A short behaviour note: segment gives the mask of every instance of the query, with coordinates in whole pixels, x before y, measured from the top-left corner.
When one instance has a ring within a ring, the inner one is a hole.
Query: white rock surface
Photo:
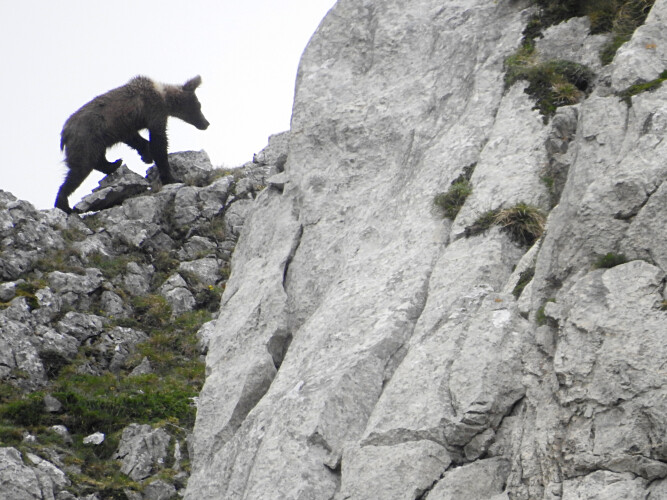
[[[630,70],[623,51],[644,42],[631,41],[607,70],[612,76],[577,107],[564,108],[546,125],[519,83],[503,91],[503,59],[517,48],[527,16],[522,2],[412,0],[408,2],[340,0],[318,28],[300,63],[285,171],[257,198],[237,246],[215,331],[208,331],[207,380],[198,402],[192,473],[186,499],[464,499],[641,498],[664,490],[667,381],[664,372],[665,298],[666,212],[665,89],[634,96],[630,108],[612,93],[637,72],[654,78],[651,68],[667,68],[661,50],[642,52],[642,67]],[[546,234],[528,254],[497,228],[466,239],[464,230],[485,210],[511,206],[521,201],[550,210]],[[454,221],[442,220],[432,208],[432,199],[472,164],[472,193]],[[589,37],[580,20],[552,30],[541,44],[542,53],[558,55],[558,29],[581,41],[569,56],[585,62],[602,40]],[[646,24],[659,47],[667,47],[667,34],[658,29],[667,1],[658,0]],[[630,262],[610,269],[593,269],[594,261],[608,253],[624,253]],[[518,301],[511,293],[521,272],[534,266],[535,276]],[[555,197],[541,180],[547,165],[561,175]]]

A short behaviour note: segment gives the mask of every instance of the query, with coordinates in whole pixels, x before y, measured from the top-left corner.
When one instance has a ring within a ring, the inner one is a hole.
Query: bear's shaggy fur
[[[67,199],[81,184],[93,169],[109,175],[121,165],[120,159],[112,163],[106,160],[106,149],[118,143],[124,143],[136,150],[146,164],[155,161],[162,184],[175,182],[169,169],[167,148],[168,144],[166,132],[168,116],[176,117],[204,131],[209,125],[201,110],[195,91],[201,83],[201,77],[197,76],[182,85],[164,85],[142,76],[136,76],[125,85],[98,96],[71,115],[65,124],[61,133],[61,150],[65,150],[66,162],[69,170],[56,198],[55,206],[69,213],[73,212]],[[148,128],[150,140],[146,140],[138,132]]]

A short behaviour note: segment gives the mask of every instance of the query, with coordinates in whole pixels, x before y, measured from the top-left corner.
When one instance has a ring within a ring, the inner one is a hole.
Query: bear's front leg
[[[150,152],[152,155],[158,170],[161,182],[164,185],[179,182],[172,176],[169,165],[167,149],[168,143],[166,131],[156,130],[150,130]]]
[[[137,151],[141,158],[144,163],[148,164],[153,163],[153,157],[151,153],[150,145],[149,141],[145,139],[137,132],[129,139],[124,143]]]

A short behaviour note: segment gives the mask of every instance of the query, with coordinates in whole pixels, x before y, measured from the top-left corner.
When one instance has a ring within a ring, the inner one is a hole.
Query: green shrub
[[[151,285],[154,289],[158,287],[171,275],[179,268],[180,261],[167,251],[160,251],[155,254],[151,263],[156,271],[153,275]]]
[[[44,392],[36,392],[25,396],[5,383],[0,386],[0,436],[18,436],[19,429],[64,424],[73,434],[82,435],[98,431],[111,435],[132,422],[153,424],[167,420],[183,428],[192,428],[195,416],[192,398],[197,396],[203,384],[205,375],[204,364],[199,360],[196,333],[203,323],[211,320],[209,311],[201,310],[183,314],[157,328],[150,328],[148,340],[138,345],[134,363],[139,362],[145,356],[149,358],[153,369],[151,374],[131,377],[106,373],[99,375],[77,374],[75,365],[69,365],[58,369],[57,377],[51,381],[47,391],[63,404],[61,412],[54,414],[46,412],[44,402]],[[98,456],[107,448],[98,446]]]
[[[8,383],[4,382],[0,382],[0,405],[13,400],[20,396],[21,390]]]
[[[505,61],[505,84],[507,88],[520,80],[525,80],[529,83],[525,90],[536,102],[535,109],[539,110],[546,120],[553,115],[558,107],[566,105],[574,104],[590,91],[591,85],[595,75],[588,67],[571,61],[561,60],[552,60],[540,62],[533,51],[524,46],[514,55],[508,57]]]
[[[454,219],[463,205],[466,199],[472,192],[472,187],[469,181],[464,179],[452,184],[446,193],[441,193],[435,196],[434,203],[437,207],[441,209],[445,217],[450,219]]]
[[[46,285],[43,283],[39,283],[32,281],[24,281],[17,284],[15,291],[16,297],[24,297],[26,300],[29,308],[32,310],[39,308],[40,306],[39,302],[35,294],[39,289]]]
[[[136,296],[131,299],[132,303],[138,323],[144,326],[149,327],[157,328],[165,326],[169,322],[171,315],[171,307],[164,297],[160,295],[151,294],[146,296]]]
[[[499,209],[490,210],[483,213],[474,221],[472,225],[465,227],[465,236],[467,237],[474,236],[478,234],[482,233],[490,228],[494,223],[499,212]]]
[[[86,237],[86,233],[81,230],[77,228],[65,228],[60,230],[60,233],[65,242],[70,244],[76,242],[83,241]]]
[[[143,260],[140,254],[128,254],[117,256],[110,256],[97,253],[93,253],[88,258],[89,265],[98,268],[107,279],[112,280],[118,276],[126,272],[128,263],[133,262],[142,263]]]
[[[618,49],[625,43],[629,41],[630,37],[623,35],[614,35],[609,42],[606,43],[600,52],[600,59],[603,65],[607,65],[612,62]]]
[[[9,446],[15,447],[20,446],[23,440],[23,433],[21,428],[11,425],[8,426],[0,424],[0,446],[6,447]]]
[[[548,318],[545,313],[545,308],[547,303],[552,302],[552,303],[556,302],[556,300],[552,298],[550,298],[545,301],[542,305],[536,312],[536,323],[540,326],[544,325],[548,323]]]
[[[54,249],[46,250],[42,257],[38,258],[35,263],[35,269],[45,273],[56,271],[67,273],[69,272],[82,275],[85,274],[85,269],[81,261],[78,253],[70,247],[63,249]]]
[[[629,262],[625,255],[621,254],[616,254],[611,252],[599,257],[595,262],[593,266],[596,269],[603,268],[605,269],[614,267]]]
[[[49,379],[57,376],[63,368],[71,363],[71,360],[66,357],[62,353],[55,350],[44,350],[39,353],[40,359],[44,367],[46,374]]]
[[[466,198],[472,193],[472,187],[470,180],[476,166],[476,162],[464,167],[462,173],[455,179],[451,183],[450,187],[446,193],[440,193],[434,197],[434,205],[442,211],[444,216],[450,219],[454,219],[460,210],[464,203]]]
[[[613,4],[610,14],[611,19],[611,31],[616,34],[623,35],[630,37],[638,27],[644,23],[655,1],[656,0],[608,0],[605,2],[598,0],[598,3],[609,3]]]
[[[35,392],[28,395],[17,397],[10,401],[0,406],[0,419],[15,425],[24,426],[33,426],[38,425],[44,421],[48,416],[45,411],[44,397],[44,393],[40,392]]]
[[[535,268],[531,267],[520,273],[518,281],[512,292],[513,296],[518,299],[522,293],[524,289],[532,280],[535,272]]]
[[[202,224],[197,228],[196,233],[201,236],[217,241],[222,241],[225,239],[226,225],[223,214],[215,215],[207,224]]]
[[[63,412],[59,419],[71,432],[85,434],[98,431],[108,434],[118,431],[133,422],[142,423],[153,423],[169,417],[176,418],[184,426],[194,425],[195,410],[190,399],[198,394],[199,384],[195,386],[174,377],[163,377],[153,374],[130,377],[121,377],[109,374],[99,376],[75,374],[68,377],[59,379],[54,388],[53,394],[63,405]]]
[[[216,312],[219,308],[223,289],[217,286],[209,285],[204,287],[197,292],[195,296],[196,303],[195,306],[196,309],[203,309],[212,312]]]
[[[605,33],[611,33],[612,37],[609,43],[602,49],[600,56],[603,65],[611,62],[618,48],[624,43],[630,39],[636,28],[643,24],[655,0],[535,0],[539,10],[529,19],[523,33],[525,45],[533,45],[535,39],[542,36],[542,32],[548,27],[574,17],[588,16],[590,21],[592,34]]]
[[[85,458],[82,460],[77,460],[76,465],[81,469],[81,473],[73,473],[69,474],[70,479],[75,486],[82,489],[82,494],[96,493],[106,500],[126,500],[129,498],[124,490],[141,491],[141,485],[132,480],[127,476],[120,472],[120,464],[118,461],[102,460],[95,456],[90,456],[90,454],[84,454]]]
[[[623,91],[618,94],[621,99],[625,101],[629,105],[631,105],[631,97],[639,94],[643,92],[652,91],[660,87],[665,80],[667,80],[667,70],[664,70],[659,76],[659,77],[651,81],[643,83],[636,84],[629,87]]]
[[[557,24],[570,18],[584,15],[583,8],[583,1],[579,0],[535,0],[538,7],[537,12],[529,19],[523,33],[524,37],[524,43],[528,44],[532,44],[536,38],[541,37],[544,30],[550,26]]]

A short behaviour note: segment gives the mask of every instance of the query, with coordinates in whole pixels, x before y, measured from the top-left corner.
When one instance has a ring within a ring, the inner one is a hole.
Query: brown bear
[[[69,170],[56,198],[55,206],[71,214],[68,198],[94,169],[106,174],[114,172],[121,164],[120,159],[112,163],[106,160],[106,149],[118,143],[124,143],[136,150],[146,164],[155,161],[162,184],[175,182],[169,169],[167,148],[168,144],[166,132],[168,116],[176,117],[204,131],[210,124],[201,112],[201,105],[195,93],[201,82],[201,77],[197,76],[182,85],[171,85],[161,84],[143,76],[137,76],[124,85],[99,96],[83,106],[68,118],[61,133],[61,150],[65,150],[66,162]],[[138,132],[143,129],[149,129],[149,140],[144,139]]]

